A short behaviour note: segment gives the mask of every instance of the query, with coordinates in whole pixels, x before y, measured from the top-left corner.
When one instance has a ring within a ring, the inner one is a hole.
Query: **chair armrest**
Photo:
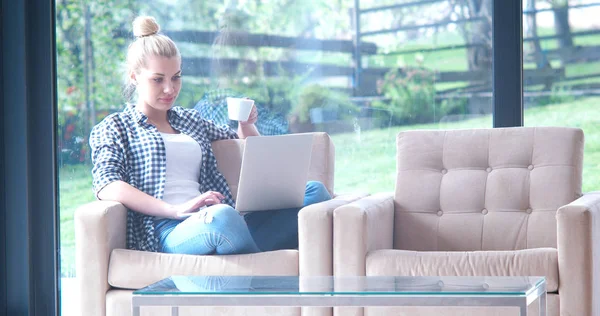
[[[588,316],[600,314],[600,300],[597,299],[600,294],[600,192],[590,192],[569,204],[558,209],[557,216],[557,238],[559,273],[559,287],[561,315],[583,315]]]
[[[367,196],[367,194],[349,194],[337,196],[330,200],[310,205],[301,209],[298,216],[299,226],[299,274],[302,276],[329,276],[333,275],[333,213],[336,208]]]
[[[310,205],[301,209],[298,216],[299,226],[299,276],[329,276],[333,275],[333,214],[335,209],[341,206],[357,200],[368,194],[347,194],[336,196],[330,200]],[[333,312],[332,308],[326,307],[303,307],[301,310],[301,316],[331,316]],[[303,284],[301,279],[301,287],[305,290],[322,290],[309,287],[314,285],[309,283],[308,288]]]
[[[108,283],[108,269],[110,254],[114,248],[126,248],[126,235],[127,209],[119,202],[97,201],[83,205],[76,210],[74,218],[75,226],[76,256],[76,274],[78,290],[80,297],[79,303],[80,315],[105,315],[106,302],[105,297],[107,292],[110,287]]]
[[[382,249],[392,249],[393,243],[394,202],[392,193],[378,193],[342,206],[334,210],[334,235],[333,239],[334,271],[334,276],[364,276],[366,272],[365,264],[367,252]]]

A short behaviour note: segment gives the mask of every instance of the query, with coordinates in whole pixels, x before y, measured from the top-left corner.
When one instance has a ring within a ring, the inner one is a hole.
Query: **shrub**
[[[378,92],[386,97],[387,101],[374,101],[373,107],[389,111],[392,115],[392,124],[395,125],[430,122],[433,118],[435,109],[435,97],[434,74],[424,69],[417,68],[404,70],[396,69],[391,70],[386,73],[383,79],[378,82]]]
[[[379,112],[381,116],[386,113],[391,113],[391,125],[397,125],[427,123],[435,122],[438,119],[450,114],[465,114],[467,107],[467,101],[465,97],[455,98],[447,98],[440,101],[436,101],[435,77],[434,73],[423,68],[412,68],[403,70],[397,69],[393,69],[386,73],[383,79],[378,82],[378,92],[384,96],[386,101],[373,101],[373,107],[385,111]],[[381,117],[382,120],[389,121],[389,116]]]
[[[312,84],[301,88],[296,97],[292,101],[291,116],[297,117],[298,123],[306,123],[310,122],[310,114],[312,109],[322,109],[323,117],[332,120],[348,120],[354,118],[357,114],[359,110],[357,106],[353,104],[347,95],[316,84]]]

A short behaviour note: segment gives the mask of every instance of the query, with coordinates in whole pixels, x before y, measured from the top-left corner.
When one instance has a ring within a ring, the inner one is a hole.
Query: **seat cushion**
[[[546,276],[547,292],[556,292],[558,288],[558,254],[555,248],[539,248],[513,251],[487,251],[465,252],[423,252],[399,250],[380,250],[369,253],[366,260],[366,275],[429,276]]]
[[[277,316],[301,316],[301,309],[296,307],[180,307],[179,312],[179,316],[249,316],[254,315]],[[132,291],[128,290],[109,290],[106,295],[106,316],[127,316],[132,314],[131,308],[132,298]],[[171,307],[160,306],[154,306],[150,307],[141,307],[141,316],[158,316],[171,315]]]
[[[158,253],[128,250],[124,249],[114,249],[111,254],[108,275],[108,283],[115,288],[130,289],[138,289],[174,275],[298,275],[298,250],[282,250],[252,254],[217,256],[202,256]]]

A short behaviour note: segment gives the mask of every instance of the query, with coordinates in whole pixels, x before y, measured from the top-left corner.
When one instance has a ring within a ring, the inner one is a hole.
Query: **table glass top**
[[[341,277],[309,277],[287,276],[173,276],[136,291],[133,295],[504,295],[508,296],[521,295],[526,295],[542,286],[545,282],[545,277],[421,277],[395,276]]]

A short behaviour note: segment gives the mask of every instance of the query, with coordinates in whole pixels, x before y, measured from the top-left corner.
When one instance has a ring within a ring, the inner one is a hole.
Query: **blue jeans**
[[[159,252],[204,255],[215,254],[219,255],[252,253],[283,249],[294,249],[298,247],[298,216],[299,208],[255,212],[251,212],[243,216],[230,206],[225,204],[209,206],[206,210],[212,217],[212,221],[208,222],[199,216],[193,216],[185,220],[161,219],[155,221],[156,234],[159,240]],[[303,206],[325,201],[332,198],[322,183],[315,181],[309,181],[306,186],[306,191]]]

